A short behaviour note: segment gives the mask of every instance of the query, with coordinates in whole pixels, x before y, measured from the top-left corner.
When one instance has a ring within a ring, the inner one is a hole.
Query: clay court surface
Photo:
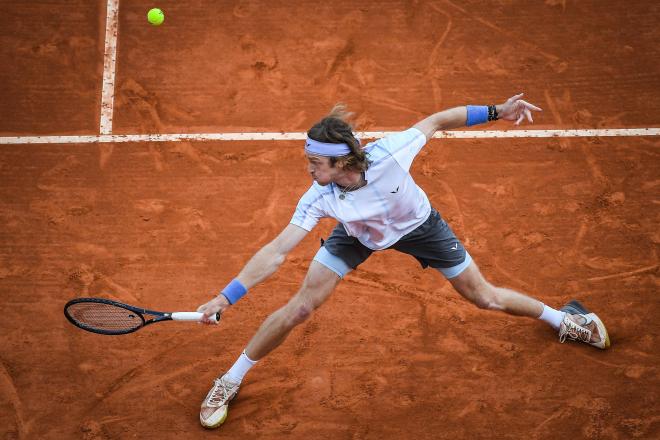
[[[118,439],[133,438],[318,439],[650,439],[660,437],[659,354],[660,137],[612,137],[431,140],[416,160],[411,173],[493,283],[524,291],[557,308],[573,297],[595,310],[609,328],[613,346],[608,352],[573,343],[560,344],[555,333],[543,323],[477,309],[460,297],[436,271],[422,271],[414,259],[392,251],[378,252],[345,280],[311,319],[294,330],[286,342],[249,373],[225,423],[218,431],[205,431],[198,423],[199,405],[216,376],[229,368],[262,321],[296,292],[314,253],[335,223],[326,219],[293,251],[278,273],[229,310],[218,328],[168,322],[122,337],[97,336],[72,327],[61,314],[65,301],[78,296],[98,296],[161,310],[195,310],[237,274],[247,260],[289,222],[298,199],[311,183],[300,141],[69,143],[0,146],[0,439]],[[359,130],[401,130],[436,111],[459,105],[499,102],[520,91],[542,108],[532,129],[660,127],[660,4],[653,1],[276,1],[120,1],[112,134],[305,131],[340,100],[356,113]],[[0,1],[0,136],[99,134],[107,1]],[[146,11],[155,5],[166,11],[165,25],[153,28],[146,21]],[[502,120],[486,127],[497,131],[514,128]]]

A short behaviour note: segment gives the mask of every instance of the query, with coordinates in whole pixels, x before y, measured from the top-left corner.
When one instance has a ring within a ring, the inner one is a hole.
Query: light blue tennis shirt
[[[359,189],[343,194],[335,183],[323,186],[315,182],[301,198],[290,222],[310,232],[321,218],[331,217],[342,223],[349,235],[355,237],[364,245],[373,250],[385,249],[422,224],[430,214],[431,208],[427,195],[414,181],[409,171],[413,160],[427,141],[425,135],[414,127],[367,144],[364,148],[371,163],[365,175],[368,184]]]

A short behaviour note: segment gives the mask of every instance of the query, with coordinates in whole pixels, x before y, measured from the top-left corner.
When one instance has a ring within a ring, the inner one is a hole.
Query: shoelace
[[[211,395],[208,400],[208,406],[220,406],[225,403],[229,396],[229,394],[236,386],[231,386],[226,382],[221,379],[216,379],[214,389]]]
[[[592,333],[589,329],[585,328],[574,322],[567,317],[565,317],[563,321],[563,327],[560,328],[559,337],[560,343],[564,343],[567,337],[573,340],[578,340],[589,343],[590,342]]]

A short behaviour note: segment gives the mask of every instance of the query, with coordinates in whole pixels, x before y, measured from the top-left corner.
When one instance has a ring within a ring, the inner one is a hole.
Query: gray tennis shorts
[[[467,268],[472,260],[469,254],[448,225],[436,210],[432,209],[430,214],[426,221],[414,230],[404,236],[388,249],[394,249],[412,256],[417,259],[423,268],[430,267],[437,269],[449,279],[457,276]],[[343,225],[339,223],[334,229],[328,239],[322,242],[322,246],[317,253],[314,259],[335,272],[342,278],[349,272],[356,268],[370,256],[374,251],[365,246],[356,238],[348,235]]]

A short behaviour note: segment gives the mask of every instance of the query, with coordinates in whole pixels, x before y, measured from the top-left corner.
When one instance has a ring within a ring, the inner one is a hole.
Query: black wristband
[[[496,107],[495,105],[488,105],[488,121],[494,121],[499,119]]]

